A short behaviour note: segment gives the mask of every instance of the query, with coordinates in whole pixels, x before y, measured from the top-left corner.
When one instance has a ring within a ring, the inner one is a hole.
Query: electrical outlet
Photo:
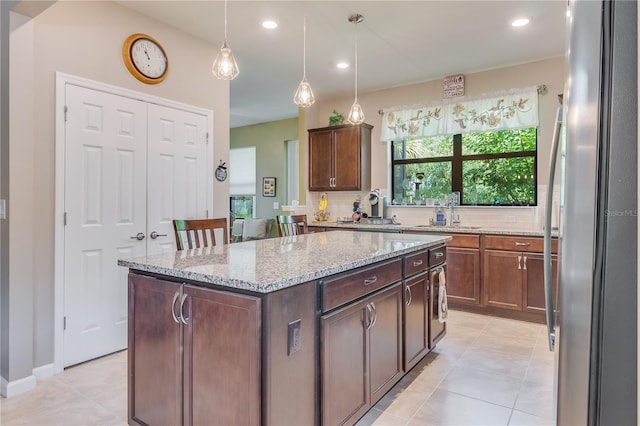
[[[6,219],[6,200],[4,199],[0,199],[0,219]]]
[[[275,201],[277,202],[273,202],[273,209],[275,210],[279,209],[279,202]]]
[[[301,349],[301,319],[292,322],[288,324],[288,348],[287,352],[288,356],[289,356]]]

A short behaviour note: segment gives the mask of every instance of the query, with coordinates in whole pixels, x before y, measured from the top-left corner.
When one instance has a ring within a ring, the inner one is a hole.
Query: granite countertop
[[[465,226],[466,225],[454,226],[418,225],[412,224],[388,224],[382,225],[346,222],[314,221],[307,226],[353,229],[359,229],[375,231],[408,231],[430,233],[436,234],[441,233],[447,234],[454,233],[479,234],[504,235],[534,236],[539,237],[544,237],[544,230],[515,229],[487,227]],[[551,235],[557,236],[558,232],[554,230]]]
[[[117,264],[132,269],[210,284],[263,293],[267,293],[395,257],[446,242],[450,237],[439,235],[424,235],[353,231],[317,233],[244,242],[199,249],[178,251],[162,254],[131,259],[120,259]]]

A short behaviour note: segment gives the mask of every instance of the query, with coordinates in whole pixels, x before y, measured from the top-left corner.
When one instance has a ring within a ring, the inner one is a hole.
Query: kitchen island
[[[129,328],[128,419],[130,424],[266,424],[353,424],[442,338],[447,328],[438,319],[438,280],[445,268],[444,244],[450,237],[434,235],[408,235],[350,231],[320,233],[231,244],[202,249],[180,251],[128,260],[119,260],[118,264],[129,268]]]

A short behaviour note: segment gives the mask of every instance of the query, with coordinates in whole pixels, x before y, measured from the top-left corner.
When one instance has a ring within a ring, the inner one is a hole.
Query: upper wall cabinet
[[[345,125],[313,129],[309,129],[309,191],[369,190],[370,185],[371,149],[371,130],[374,126],[364,123],[360,125]]]

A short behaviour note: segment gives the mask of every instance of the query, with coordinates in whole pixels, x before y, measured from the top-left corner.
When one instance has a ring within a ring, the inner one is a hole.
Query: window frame
[[[460,192],[460,206],[472,206],[464,201],[463,181],[463,163],[466,161],[474,161],[504,159],[509,158],[524,158],[533,157],[534,193],[534,200],[526,206],[534,207],[538,205],[538,130],[536,127],[536,149],[533,151],[523,151],[481,154],[476,154],[462,155],[462,133],[453,134],[453,155],[449,156],[394,160],[394,143],[397,141],[393,139],[389,145],[391,164],[391,189],[392,195],[396,184],[395,180],[394,167],[398,165],[417,164],[451,162],[451,192]],[[491,204],[476,204],[480,206],[512,207],[518,205],[503,203],[499,205]],[[505,130],[518,130],[516,129],[502,129]]]

